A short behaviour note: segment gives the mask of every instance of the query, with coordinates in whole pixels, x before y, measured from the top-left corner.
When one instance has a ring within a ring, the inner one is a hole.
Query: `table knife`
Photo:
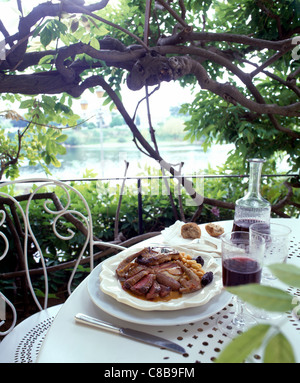
[[[117,334],[125,336],[132,339],[163,348],[182,354],[186,352],[184,348],[173,342],[160,337],[132,329],[128,328],[120,328],[108,323],[81,313],[75,314],[75,320],[80,323],[96,327],[97,328],[110,331]]]

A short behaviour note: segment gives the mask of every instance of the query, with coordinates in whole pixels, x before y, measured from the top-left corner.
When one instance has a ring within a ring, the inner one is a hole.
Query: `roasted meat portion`
[[[144,276],[141,280],[131,287],[130,290],[134,293],[138,295],[146,295],[152,286],[156,278],[157,277],[153,274],[149,274],[145,276]]]
[[[172,291],[182,294],[194,292],[203,288],[204,284],[201,284],[201,279],[197,273],[192,270],[192,268],[182,262],[182,253],[172,250],[167,251],[163,249],[147,247],[140,251],[129,256],[120,263],[116,270],[116,273],[121,283],[124,290],[130,292],[139,297],[142,297],[148,300],[155,300],[164,299],[171,295]]]
[[[166,272],[158,272],[156,275],[157,281],[161,284],[163,285],[171,288],[171,290],[176,291],[180,289],[181,285],[179,281],[172,276],[167,274]]]
[[[142,270],[124,281],[123,287],[126,289],[131,289],[131,287],[132,287],[142,279],[150,273],[150,270]]]
[[[179,259],[181,253],[177,252],[163,253],[152,250],[146,249],[146,250],[140,253],[136,259],[136,261],[138,264],[150,266],[162,264],[170,261]]]
[[[190,269],[189,267],[185,266],[182,262],[178,261],[178,262],[180,266],[184,272],[188,277],[188,279],[184,278],[180,279],[181,286],[180,288],[180,292],[184,293],[188,293],[196,291],[200,289],[201,287],[201,281],[197,274]]]
[[[152,285],[150,289],[149,290],[146,295],[146,299],[152,299],[152,300],[159,297],[162,293],[162,289],[160,284],[155,280],[154,280]],[[168,292],[169,294],[169,291]]]

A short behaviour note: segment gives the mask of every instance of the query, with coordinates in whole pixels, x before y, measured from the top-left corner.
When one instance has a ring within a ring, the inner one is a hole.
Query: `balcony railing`
[[[139,234],[143,234],[143,187],[147,181],[153,184],[151,189],[154,193],[158,189],[154,186],[156,181],[164,180],[166,185],[165,194],[168,193],[169,189],[167,185],[171,179],[178,181],[178,185],[182,183],[182,179],[188,179],[192,181],[197,192],[204,195],[204,199],[203,203],[208,205],[221,207],[227,209],[234,210],[234,203],[214,200],[215,199],[205,198],[204,183],[205,179],[224,179],[233,178],[246,179],[250,176],[246,174],[226,175],[228,174],[218,175],[213,174],[209,175],[195,175],[197,174],[187,175],[182,174],[179,176],[167,176],[161,175],[157,176],[147,175],[108,177],[82,178],[74,178],[60,179],[60,181],[67,182],[90,182],[94,181],[99,182],[108,182],[112,184],[122,184],[120,194],[120,198],[122,198],[122,193],[125,193],[125,184],[135,185],[137,198]],[[289,217],[282,211],[286,205],[292,205],[300,210],[300,203],[291,202],[293,194],[292,186],[286,180],[295,178],[296,182],[296,187],[300,188],[300,174],[292,173],[290,174],[263,174],[261,179],[268,178],[281,178],[285,179],[284,184],[287,189],[287,194],[278,202],[272,206],[272,211],[280,217]],[[179,187],[177,190],[177,195],[180,200],[181,193]],[[0,181],[0,186],[4,181]]]

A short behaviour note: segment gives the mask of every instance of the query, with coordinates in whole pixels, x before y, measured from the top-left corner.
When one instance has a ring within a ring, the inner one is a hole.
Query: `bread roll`
[[[224,232],[224,228],[217,224],[210,223],[205,225],[205,228],[208,234],[213,237],[217,237],[223,234]]]
[[[181,228],[181,234],[183,238],[188,239],[193,239],[200,238],[201,236],[201,230],[197,224],[195,223],[185,223]]]

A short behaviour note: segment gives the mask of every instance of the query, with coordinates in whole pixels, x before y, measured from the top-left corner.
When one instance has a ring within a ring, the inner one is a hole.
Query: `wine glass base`
[[[253,317],[264,320],[278,320],[282,318],[283,317],[283,313],[277,312],[270,312],[263,309],[260,309],[250,305],[247,305],[246,308],[247,310]]]
[[[249,314],[243,313],[242,317],[237,316],[235,312],[230,312],[225,314],[221,314],[217,319],[217,325],[222,334],[228,337],[234,338],[251,328],[253,326],[257,324],[257,322],[255,318]]]
[[[264,285],[273,287],[275,282],[278,280],[278,279],[271,274],[265,273],[263,273],[262,276],[261,280],[261,284]]]

